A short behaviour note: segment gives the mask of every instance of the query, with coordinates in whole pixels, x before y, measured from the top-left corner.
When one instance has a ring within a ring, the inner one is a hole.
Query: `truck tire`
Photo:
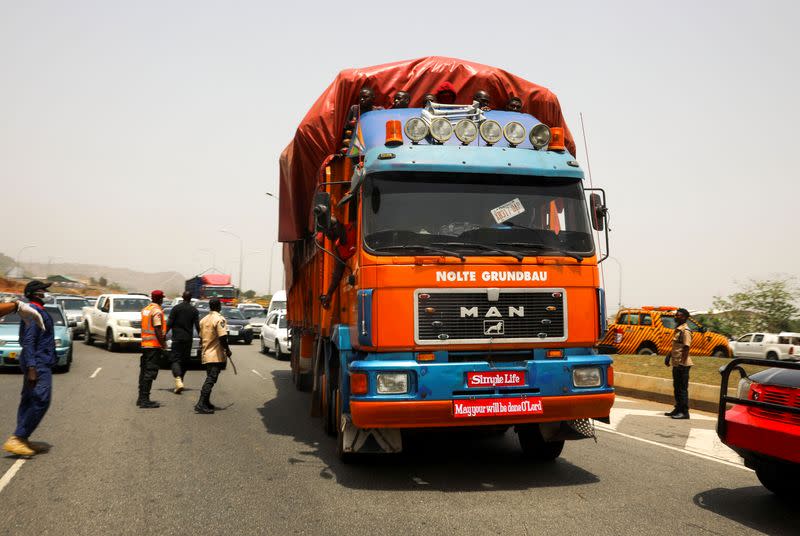
[[[335,413],[336,407],[335,401],[333,398],[333,391],[326,375],[324,374],[320,377],[321,399],[321,417],[323,429],[327,435],[334,437],[337,435],[336,426],[336,421],[337,417]]]
[[[713,350],[712,354],[712,357],[719,358],[725,358],[729,357],[729,352],[723,347],[717,347]]]
[[[110,328],[106,332],[105,343],[105,347],[107,351],[112,352],[117,352],[119,349],[119,345],[114,341],[113,332]]]
[[[564,440],[548,442],[544,440],[538,425],[526,425],[517,428],[517,432],[518,438],[524,457],[534,461],[543,462],[548,462],[553,461],[560,456],[564,446]]]
[[[335,390],[335,411],[336,417],[335,422],[336,426],[337,448],[337,455],[342,463],[349,464],[354,462],[356,458],[356,454],[351,452],[344,452],[344,436],[342,428],[342,411],[341,392],[338,386]]]
[[[642,343],[636,351],[637,355],[657,355],[657,347],[651,342],[647,341]]]
[[[84,340],[84,344],[90,346],[94,345],[93,344],[93,340],[89,326],[88,322],[85,322],[84,325],[85,331]]]
[[[785,497],[800,498],[800,490],[796,484],[799,477],[800,479],[800,470],[786,465],[760,461],[756,466],[755,471],[758,478],[762,485],[771,492],[779,496]]]
[[[772,351],[771,351],[766,354],[766,359],[769,360],[778,360],[778,355],[776,352]]]

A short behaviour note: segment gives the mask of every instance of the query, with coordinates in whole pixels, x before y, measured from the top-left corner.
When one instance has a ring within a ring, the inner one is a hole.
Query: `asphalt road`
[[[543,534],[797,534],[798,509],[775,498],[760,486],[753,472],[731,463],[685,452],[676,422],[653,417],[663,406],[621,400],[628,416],[607,430],[598,430],[598,441],[569,442],[556,463],[539,465],[522,460],[513,432],[497,438],[469,434],[427,435],[416,439],[409,454],[366,459],[360,465],[344,465],[336,458],[334,441],[323,433],[319,421],[308,416],[309,395],[293,389],[287,363],[258,353],[258,344],[233,347],[239,374],[235,376],[230,368],[222,374],[211,400],[226,409],[209,416],[192,413],[205,372],[192,370],[187,376],[188,391],[181,395],[171,393],[172,375],[164,369],[156,380],[153,397],[164,405],[152,411],[135,408],[138,353],[111,353],[76,342],[72,372],[55,375],[53,405],[33,439],[53,445],[50,451],[19,464],[15,457],[0,457],[0,476],[17,470],[0,493],[0,534],[74,534],[83,535],[134,534]],[[13,372],[0,374],[0,424],[7,434],[13,431],[21,376]]]

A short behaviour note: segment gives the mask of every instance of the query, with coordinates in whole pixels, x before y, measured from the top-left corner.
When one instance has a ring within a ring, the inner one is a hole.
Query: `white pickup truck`
[[[729,343],[734,357],[760,358],[772,360],[800,360],[800,333],[783,332],[778,334],[770,333],[748,333]]]
[[[100,296],[94,306],[84,307],[83,312],[85,337],[84,342],[88,345],[92,345],[94,340],[103,340],[105,348],[109,351],[118,351],[121,345],[141,344],[141,310],[151,302],[145,295],[129,294],[106,294]]]

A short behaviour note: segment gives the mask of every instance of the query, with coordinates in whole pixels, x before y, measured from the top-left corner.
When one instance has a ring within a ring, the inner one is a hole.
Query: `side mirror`
[[[329,192],[317,192],[314,197],[313,210],[315,221],[315,226],[317,231],[327,231],[331,226],[331,200]]]
[[[591,223],[594,230],[603,231],[607,214],[607,207],[602,202],[601,196],[595,192],[590,195],[590,209]]]

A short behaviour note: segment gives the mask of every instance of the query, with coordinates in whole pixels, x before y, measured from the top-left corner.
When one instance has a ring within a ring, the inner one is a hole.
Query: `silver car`
[[[84,336],[83,308],[89,306],[89,302],[85,298],[78,296],[62,296],[55,297],[55,303],[62,308],[67,317],[67,322],[77,324],[72,329],[72,333],[75,338]]]

